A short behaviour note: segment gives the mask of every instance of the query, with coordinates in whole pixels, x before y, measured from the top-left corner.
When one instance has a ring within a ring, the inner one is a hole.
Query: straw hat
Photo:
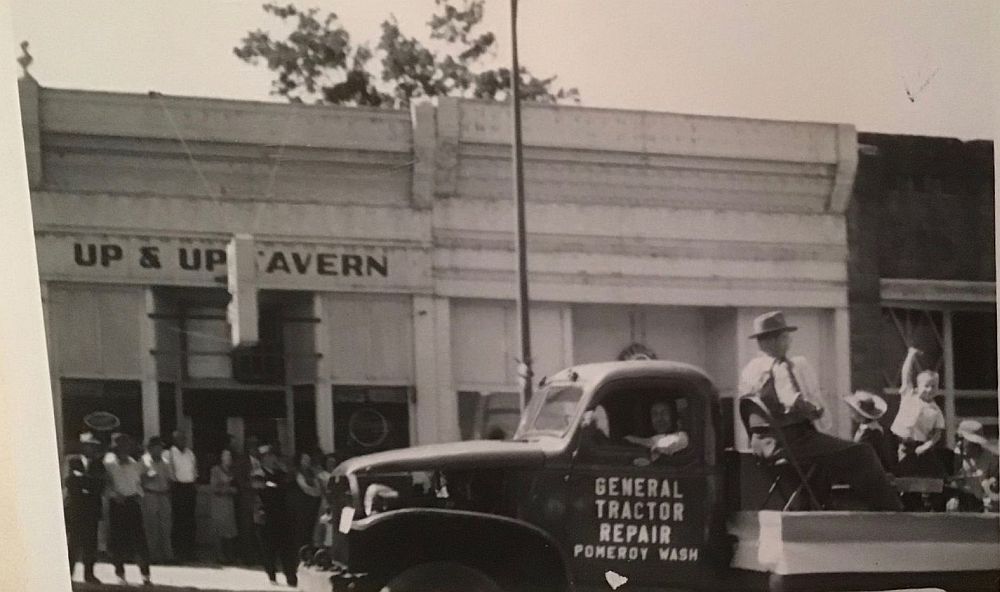
[[[984,427],[979,421],[966,419],[960,422],[957,428],[957,432],[958,436],[968,441],[979,445],[995,454],[997,453],[997,448],[984,436]]]
[[[845,402],[860,415],[870,420],[876,420],[882,417],[886,413],[888,406],[885,400],[881,397],[866,391],[860,390],[844,398]]]

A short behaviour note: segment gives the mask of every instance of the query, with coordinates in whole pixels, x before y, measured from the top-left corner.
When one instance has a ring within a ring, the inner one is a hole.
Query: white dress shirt
[[[741,373],[739,384],[739,395],[744,396],[757,393],[771,374],[773,369],[775,391],[779,401],[787,412],[791,409],[796,398],[801,397],[806,402],[812,404],[821,415],[812,422],[822,431],[832,430],[832,419],[829,414],[824,413],[823,397],[816,375],[809,362],[803,356],[794,356],[781,361],[762,352],[746,365]]]
[[[790,409],[796,398],[800,395],[808,402],[822,409],[820,388],[815,374],[809,363],[804,357],[798,356],[790,358],[791,370],[786,362],[777,360],[769,355],[762,354],[749,362],[741,373],[739,390],[741,395],[757,392],[773,368],[775,390],[779,400],[786,409]],[[794,373],[795,381],[791,380]],[[795,389],[795,382],[799,388]]]
[[[175,445],[169,449],[169,455],[167,459],[171,467],[173,480],[179,483],[194,483],[197,477],[196,460],[193,450],[187,448],[183,451],[179,450]]]

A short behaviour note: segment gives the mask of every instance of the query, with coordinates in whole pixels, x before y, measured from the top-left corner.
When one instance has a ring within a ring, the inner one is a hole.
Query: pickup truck
[[[460,592],[607,590],[871,590],[910,587],[997,591],[1000,587],[1000,521],[997,514],[885,513],[846,510],[780,511],[739,490],[755,478],[766,484],[748,457],[724,448],[719,396],[710,378],[697,367],[668,361],[626,361],[575,366],[542,380],[511,441],[474,441],[413,447],[352,458],[339,465],[330,481],[331,511],[325,545],[301,549],[300,586],[311,592],[382,590]],[[669,406],[675,431],[684,433],[683,445],[667,452],[636,444],[656,434],[648,414],[653,403]]]

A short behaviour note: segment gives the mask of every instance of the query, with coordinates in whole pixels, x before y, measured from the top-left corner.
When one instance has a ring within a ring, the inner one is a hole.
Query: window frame
[[[1000,419],[997,415],[983,416],[959,416],[957,409],[959,400],[977,400],[984,399],[997,400],[998,389],[958,389],[955,385],[954,332],[952,314],[958,312],[975,312],[996,314],[995,304],[983,302],[952,302],[890,299],[883,299],[880,308],[883,315],[891,310],[921,311],[929,314],[940,313],[942,323],[939,337],[942,355],[940,392],[944,399],[944,409],[947,447],[955,447],[958,422],[967,419],[973,419],[993,429],[1000,427]],[[886,368],[886,375],[891,378],[894,385],[899,381],[899,368]],[[884,386],[883,395],[898,396],[901,390],[895,386]],[[899,338],[907,337],[900,333]],[[880,338],[886,338],[884,332]]]
[[[607,398],[624,389],[637,388],[643,391],[662,388],[669,390],[679,390],[686,389],[687,393],[680,397],[687,401],[686,431],[689,439],[688,447],[673,455],[661,457],[648,466],[668,467],[672,469],[696,466],[707,466],[709,453],[706,449],[706,429],[704,424],[709,420],[706,416],[710,412],[708,402],[696,385],[681,377],[627,377],[610,381],[602,385],[587,403],[584,412],[591,411],[602,404]],[[636,467],[634,460],[641,457],[642,447],[634,445],[614,442],[609,444],[603,444],[595,447],[588,438],[580,437],[579,430],[574,446],[576,451],[588,464],[595,465],[623,467]],[[650,399],[650,395],[643,393],[634,397]],[[628,457],[628,461],[618,462]]]

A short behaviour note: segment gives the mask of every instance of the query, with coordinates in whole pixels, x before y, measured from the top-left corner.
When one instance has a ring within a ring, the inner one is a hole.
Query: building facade
[[[859,133],[860,161],[849,216],[852,382],[858,387],[885,393],[892,409],[898,404],[899,370],[908,346],[915,346],[925,353],[917,362],[940,373],[949,442],[953,444],[957,423],[966,418],[980,420],[994,439],[997,435],[997,341],[994,164],[993,142]]]
[[[59,436],[68,442],[87,413],[100,408],[118,414],[125,429],[146,437],[181,426],[192,431],[196,450],[210,451],[251,434],[279,442],[286,451],[314,445],[351,454],[398,446],[509,434],[517,411],[517,336],[508,108],[499,104],[443,98],[402,112],[44,89],[22,80],[21,96]],[[826,397],[828,431],[849,434],[849,420],[839,399],[851,386],[847,211],[858,159],[856,132],[850,125],[781,122],[526,104],[523,115],[534,372],[538,378],[567,365],[615,359],[629,346],[640,343],[662,358],[694,363],[711,373],[724,396],[734,396],[740,368],[757,353],[748,335],[754,316],[781,307],[798,328],[793,349],[813,361]],[[233,324],[243,336],[257,346],[233,348]]]

